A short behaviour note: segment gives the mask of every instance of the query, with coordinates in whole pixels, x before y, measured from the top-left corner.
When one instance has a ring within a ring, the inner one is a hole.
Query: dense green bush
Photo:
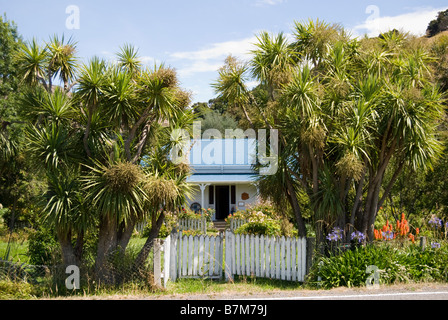
[[[310,282],[327,289],[342,286],[351,287],[364,286],[368,277],[371,275],[366,272],[368,266],[374,266],[378,267],[380,279],[380,284],[390,284],[404,282],[437,281],[448,281],[448,247],[444,246],[437,248],[428,248],[424,251],[418,246],[414,245],[403,248],[397,248],[387,245],[369,245],[367,246],[360,246],[333,256],[319,258],[313,266],[308,276]]]
[[[2,216],[0,214],[0,237],[5,236],[7,233],[8,229]]]
[[[14,281],[7,279],[0,279],[0,300],[28,299],[34,298],[34,293],[35,289],[31,284],[24,281]]]
[[[29,238],[28,245],[28,253],[30,264],[39,265],[53,265],[58,264],[61,260],[60,246],[53,232],[44,228],[40,228],[32,233]]]
[[[263,221],[252,221],[244,224],[233,232],[236,234],[252,234],[257,235],[276,236],[280,236],[281,234],[280,224],[276,221],[272,220],[267,220]]]
[[[286,218],[278,213],[272,205],[268,203],[259,203],[245,210],[238,211],[229,216],[225,219],[229,226],[232,219],[247,221],[233,232],[238,234],[249,234],[273,236],[286,236],[288,237],[297,236],[297,229],[295,229],[293,224]]]

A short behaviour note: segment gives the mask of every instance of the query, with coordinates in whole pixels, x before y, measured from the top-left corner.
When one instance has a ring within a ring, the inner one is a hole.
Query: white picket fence
[[[179,233],[174,233],[167,237],[163,244],[164,258],[164,266],[162,276],[165,287],[168,280],[174,281],[178,278],[196,278],[203,277],[215,279],[221,279],[224,273],[227,281],[233,280],[234,275],[251,276],[285,280],[303,282],[305,278],[307,266],[307,257],[306,238],[273,237],[235,234],[228,229],[225,234],[225,240],[222,235],[214,236],[183,236]]]
[[[306,238],[275,237],[233,234],[232,232],[226,230],[225,275],[227,279],[233,279],[233,275],[242,275],[294,281],[303,282],[306,274],[306,261],[307,257],[306,250]]]
[[[231,218],[230,221],[230,230],[233,231],[237,229],[244,224],[247,223],[247,220],[239,219],[235,219]]]
[[[191,219],[185,218],[183,219],[179,219],[178,224],[179,229],[182,230],[199,230],[203,233],[205,234],[207,230],[207,222],[206,218],[196,219]]]
[[[178,222],[177,227],[178,225],[179,230],[198,230],[205,234],[207,230],[207,222],[206,218],[197,219],[193,219],[183,218],[184,219],[179,219]],[[137,232],[142,233],[145,227],[147,226],[148,222],[144,221],[136,224],[135,229]]]

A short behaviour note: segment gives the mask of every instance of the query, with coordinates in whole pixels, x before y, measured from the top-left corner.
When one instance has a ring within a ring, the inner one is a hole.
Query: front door
[[[229,214],[230,213],[229,204],[229,186],[215,186],[216,194],[216,220],[222,220],[226,218]]]

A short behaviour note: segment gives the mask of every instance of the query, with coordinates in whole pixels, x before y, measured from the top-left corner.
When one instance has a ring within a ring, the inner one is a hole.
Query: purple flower
[[[392,231],[388,230],[389,231],[382,232],[382,233],[384,240],[392,240],[394,237],[394,233]]]
[[[435,216],[433,216],[429,221],[428,223],[433,227],[437,228],[441,228],[442,226],[442,220],[439,218]]]
[[[342,236],[343,230],[341,228],[337,227],[335,227],[330,234],[327,235],[326,239],[330,241],[335,241],[342,240]]]
[[[364,239],[365,241],[365,236],[362,232],[358,231],[356,231],[351,234],[351,240],[357,240],[360,244]]]
[[[441,243],[433,242],[431,244],[432,249],[433,248],[440,248],[441,245],[439,244]]]

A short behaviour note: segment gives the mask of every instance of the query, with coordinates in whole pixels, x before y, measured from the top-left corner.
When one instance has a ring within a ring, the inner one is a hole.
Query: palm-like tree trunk
[[[95,266],[95,272],[97,280],[103,282],[108,283],[112,281],[114,273],[110,268],[109,261],[111,255],[117,247],[117,224],[116,219],[107,215],[102,218],[100,223],[98,243],[96,263]]]
[[[64,265],[68,266],[71,265],[75,265],[79,266],[80,261],[77,257],[75,253],[75,250],[72,244],[72,239],[71,232],[58,232],[57,234],[59,242],[61,246],[62,256]]]

